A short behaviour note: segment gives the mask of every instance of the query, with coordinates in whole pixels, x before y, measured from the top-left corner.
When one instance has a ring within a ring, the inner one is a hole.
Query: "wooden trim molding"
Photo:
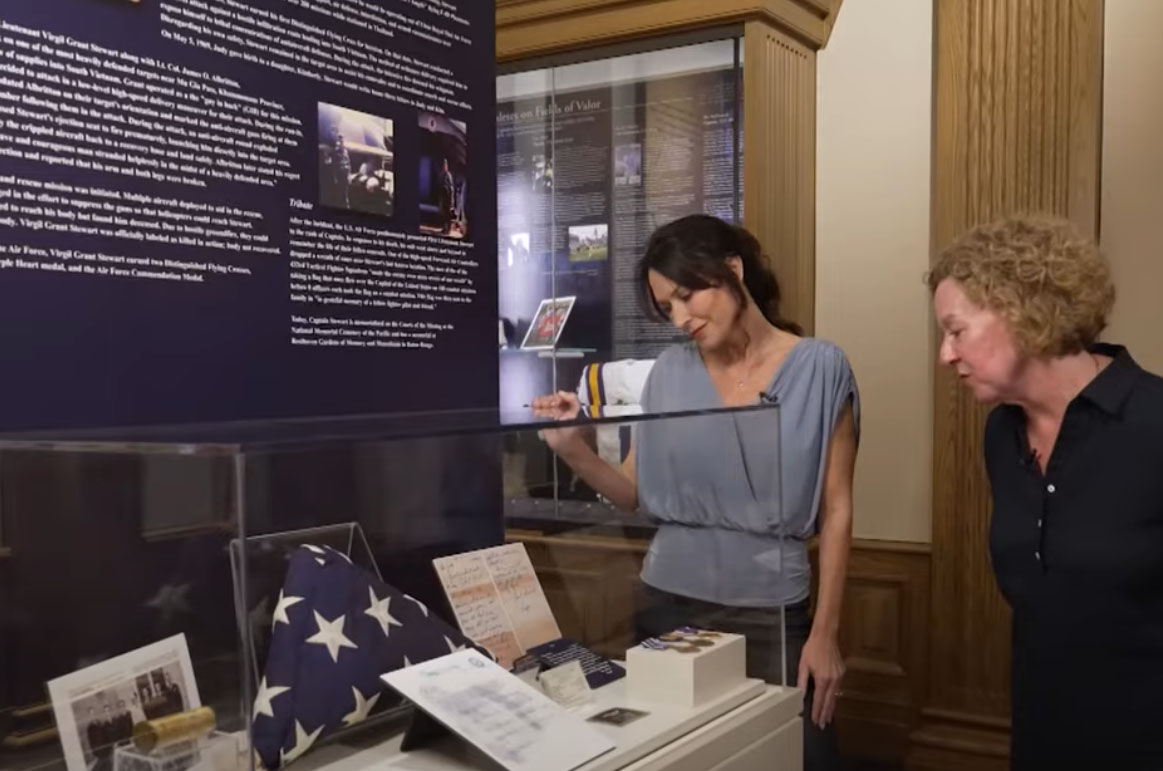
[[[935,253],[968,227],[1012,213],[1035,211],[1067,216],[1092,234],[1098,223],[1101,100],[1103,0],[943,0],[935,4],[935,106],[932,229]],[[934,382],[933,545],[928,685],[921,726],[914,735],[907,766],[911,769],[1003,769],[1008,751],[1009,679],[1009,611],[996,589],[987,554],[989,490],[981,459],[981,437],[985,414],[950,373],[940,368]]]
[[[752,21],[760,21],[781,30],[815,50],[825,46],[840,5],[838,0],[641,0],[496,0],[496,54],[498,63],[622,42]]]
[[[743,76],[743,224],[761,241],[771,259],[783,293],[782,316],[800,324],[807,335],[813,334],[815,317],[816,83],[816,53],[766,21],[752,21],[746,25]]]

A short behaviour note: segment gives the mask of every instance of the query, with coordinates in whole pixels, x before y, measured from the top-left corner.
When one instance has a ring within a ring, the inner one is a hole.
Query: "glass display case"
[[[687,214],[708,213],[738,224],[742,219],[742,40],[729,36],[695,43],[654,39],[650,50],[609,56],[588,52],[582,61],[510,65],[497,79],[497,151],[500,390],[502,408],[528,403],[533,395],[578,386],[590,365],[612,362],[649,362],[677,336],[671,326],[651,321],[644,312],[635,266],[653,229]]]
[[[659,540],[659,532],[700,529],[719,511],[729,529],[750,530],[770,547],[755,564],[733,564],[711,548],[686,571],[707,598],[722,597],[744,573],[773,589],[783,584],[783,549],[798,536],[785,532],[780,498],[779,408],[765,402],[751,407],[642,415],[592,407],[575,416],[539,417],[525,410],[458,412],[7,436],[0,443],[0,769],[102,771],[142,767],[142,724],[164,739],[171,729],[187,741],[222,741],[210,766],[279,767],[315,753],[310,767],[327,766],[320,748],[353,742],[367,748],[398,738],[414,716],[404,700],[378,677],[466,646],[479,648],[512,671],[546,640],[514,635],[485,638],[451,586],[455,573],[437,568],[447,558],[516,543],[526,555],[551,617],[548,643],[567,639],[601,662],[623,662],[631,648],[687,624],[714,627],[716,619],[664,604],[642,581],[643,570],[665,575],[685,546]],[[752,612],[747,669],[769,684],[787,684],[780,606]],[[679,442],[703,443],[713,436],[732,443],[738,484],[718,486],[673,447]],[[170,747],[169,771],[208,766]],[[163,723],[178,712],[191,722],[188,730]],[[630,487],[613,485],[593,469],[601,468]],[[212,710],[209,724],[193,714],[200,706]],[[655,448],[645,467],[638,450]]]

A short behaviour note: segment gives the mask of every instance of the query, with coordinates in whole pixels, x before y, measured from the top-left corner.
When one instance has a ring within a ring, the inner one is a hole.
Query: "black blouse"
[[[1123,346],[1099,345],[1091,350],[1114,359],[1069,405],[1044,475],[1033,459],[1026,436],[1024,411],[1008,404],[994,408],[987,421],[984,449],[994,503],[988,542],[998,585],[1013,610],[1012,733],[1012,769],[1163,769],[1163,379],[1141,369]]]

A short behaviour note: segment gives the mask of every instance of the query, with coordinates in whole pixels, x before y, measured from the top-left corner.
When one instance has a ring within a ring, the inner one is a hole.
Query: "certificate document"
[[[613,749],[615,745],[596,729],[475,650],[466,649],[446,656],[382,675],[382,679],[434,719],[478,748],[509,771],[570,771]]]

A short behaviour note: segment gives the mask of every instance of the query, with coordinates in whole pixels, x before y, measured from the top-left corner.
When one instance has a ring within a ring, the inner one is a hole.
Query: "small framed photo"
[[[181,634],[49,681],[48,687],[68,771],[112,771],[114,746],[130,741],[137,723],[200,707],[201,703],[185,636]]]
[[[553,348],[557,343],[576,301],[575,296],[542,299],[521,345],[521,350],[541,350]]]
[[[649,713],[643,711],[627,708],[610,708],[587,719],[590,722],[596,722],[603,723],[620,727],[628,724],[648,715]]]

